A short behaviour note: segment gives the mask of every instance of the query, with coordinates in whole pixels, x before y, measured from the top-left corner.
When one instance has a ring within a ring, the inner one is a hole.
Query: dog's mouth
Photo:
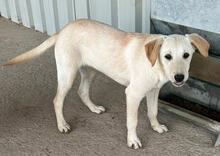
[[[182,87],[183,86],[185,82],[183,81],[181,82],[172,82],[172,84],[176,87]]]

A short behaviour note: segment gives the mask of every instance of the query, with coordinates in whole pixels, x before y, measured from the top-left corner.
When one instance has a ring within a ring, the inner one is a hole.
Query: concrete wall
[[[170,0],[152,0],[151,17],[151,23],[152,25],[151,32],[154,33],[171,34],[176,33],[181,34],[194,33],[194,32],[199,34],[205,38],[210,42],[211,46],[210,53],[220,56],[220,1],[218,0],[174,0],[176,1]]]
[[[194,28],[212,32],[220,34],[220,1],[218,0],[166,0],[152,0],[152,11],[151,18],[166,21],[172,23],[178,24]]]

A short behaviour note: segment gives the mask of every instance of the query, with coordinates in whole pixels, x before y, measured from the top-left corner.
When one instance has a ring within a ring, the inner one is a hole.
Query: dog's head
[[[206,40],[197,34],[192,34],[188,35],[175,35],[163,36],[154,40],[151,41],[145,45],[145,48],[146,54],[148,58],[152,65],[153,67],[156,61],[158,61],[162,66],[167,77],[172,83],[175,86],[179,87],[183,85],[185,83],[189,76],[188,72],[190,67],[190,63],[194,52],[197,49],[204,57],[208,57],[209,44]]]

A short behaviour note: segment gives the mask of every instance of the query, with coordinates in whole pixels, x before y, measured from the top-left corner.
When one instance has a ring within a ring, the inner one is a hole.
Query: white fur
[[[63,111],[63,103],[66,95],[72,84],[78,70],[80,71],[81,77],[81,82],[78,93],[85,105],[93,112],[98,114],[105,111],[104,107],[95,105],[90,99],[89,94],[89,90],[90,84],[95,74],[95,72],[84,68],[84,66],[89,66],[103,73],[119,83],[127,87],[125,91],[127,103],[127,145],[136,149],[142,146],[139,138],[136,133],[138,110],[141,99],[146,96],[148,109],[148,115],[152,128],[159,133],[165,132],[168,130],[166,126],[160,124],[157,119],[158,107],[158,96],[160,88],[168,81],[175,83],[174,75],[180,73],[185,76],[184,83],[188,78],[188,72],[192,55],[194,50],[187,36],[175,35],[165,36],[134,33],[127,33],[113,28],[104,24],[88,20],[78,20],[69,24],[57,35],[53,38],[50,39],[51,46],[56,38],[55,51],[55,55],[57,70],[58,84],[57,93],[54,101],[55,113],[56,113],[58,129],[62,132],[68,132],[70,127],[64,118]],[[149,43],[149,41],[161,38],[164,40],[157,58],[155,65],[153,66],[146,56],[145,45]],[[168,60],[164,57],[168,53],[172,55],[172,60]],[[184,52],[189,53],[190,57],[186,59],[183,59]],[[48,45],[44,50],[49,47]]]
[[[161,87],[169,80],[174,83],[174,76],[177,72],[186,75],[185,82],[188,77],[189,64],[191,59],[190,57],[187,61],[183,59],[183,53],[186,51],[192,55],[193,49],[190,43],[184,36],[175,35],[166,37],[164,43],[161,48],[159,55],[162,65],[162,67],[158,59],[153,68],[146,56],[144,46],[148,41],[146,37],[140,38],[138,36],[139,34],[127,37],[125,33],[95,22],[79,21],[86,24],[85,28],[79,24],[73,24],[68,26],[63,30],[59,34],[55,48],[55,53],[57,66],[58,80],[58,89],[56,101],[54,99],[55,110],[57,118],[58,127],[60,131],[67,131],[69,127],[65,121],[62,110],[63,105],[63,101],[67,92],[71,86],[78,68],[80,69],[81,79],[80,87],[78,92],[82,100],[91,111],[99,114],[100,113],[105,111],[104,107],[93,104],[89,97],[89,86],[95,73],[81,69],[85,64],[102,72],[114,80],[123,85],[127,86],[126,90],[127,102],[127,123],[128,137],[127,135],[128,146],[136,149],[142,146],[140,141],[136,134],[137,118],[139,103],[146,94],[148,107],[148,115],[153,129],[159,133],[167,132],[166,126],[160,125],[157,119],[158,106],[158,94]],[[168,53],[172,54],[173,60],[168,62],[163,56]],[[126,43],[124,46],[120,41],[124,39]]]

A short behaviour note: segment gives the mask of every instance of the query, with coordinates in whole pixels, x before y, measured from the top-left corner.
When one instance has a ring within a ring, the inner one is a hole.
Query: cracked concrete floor
[[[220,155],[220,147],[214,148],[213,146],[216,136],[208,131],[203,129],[183,120],[183,119],[172,114],[159,113],[159,121],[168,126],[169,132],[162,134],[158,134],[151,129],[147,117],[145,101],[144,99],[139,110],[139,115],[138,134],[143,144],[143,148],[138,150],[129,149],[126,144],[125,96],[124,91],[125,88],[98,72],[91,87],[91,96],[94,102],[105,107],[107,111],[106,113],[99,115],[90,112],[82,103],[76,93],[79,83],[79,74],[77,77],[70,92],[66,98],[64,108],[64,112],[66,119],[72,127],[72,132],[68,134],[62,134],[57,131],[55,116],[52,101],[55,95],[57,83],[56,78],[56,70],[53,49],[38,58],[18,65],[7,67],[1,66],[5,61],[38,45],[48,37],[47,35],[18,25],[0,17],[0,61],[1,65],[0,76],[0,156],[9,155],[57,155],[90,156],[97,155],[104,156],[120,155],[118,156],[164,155]]]

